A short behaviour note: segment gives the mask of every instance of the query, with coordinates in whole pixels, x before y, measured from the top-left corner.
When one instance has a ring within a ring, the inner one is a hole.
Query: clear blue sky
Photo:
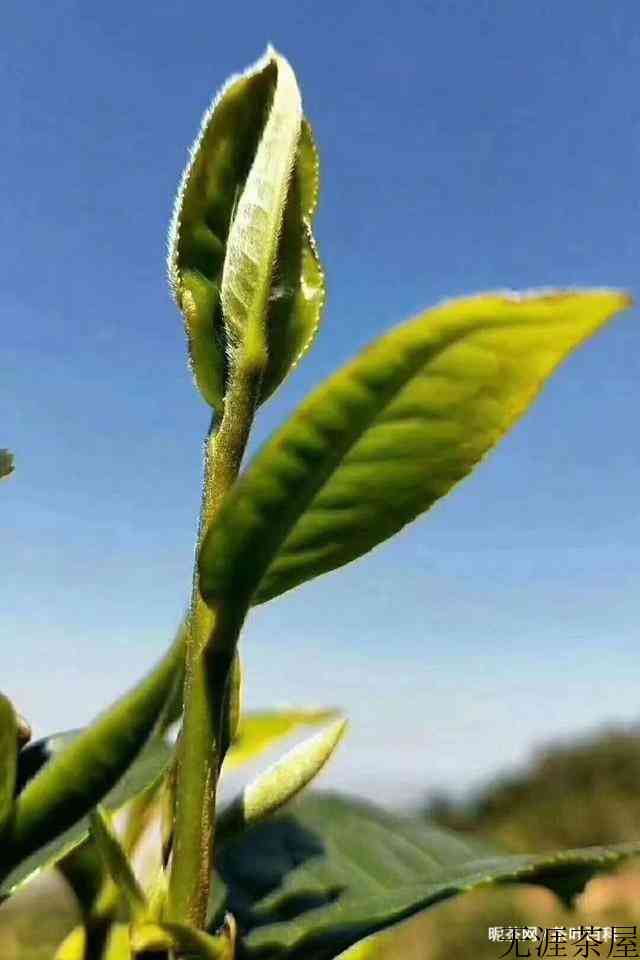
[[[3,253],[0,263],[0,444],[16,450],[17,474],[0,490],[2,686],[43,732],[84,722],[158,657],[180,619],[189,588],[200,481],[200,445],[209,417],[189,379],[181,323],[165,285],[165,238],[174,192],[202,112],[224,78],[256,59],[270,40],[292,61],[320,144],[324,176],[317,234],[329,277],[329,303],[317,348],[260,417],[255,440],[264,438],[309,389],[381,331],[444,296],[507,287],[611,284],[640,293],[640,12],[636,0],[389,2],[206,3],[55,0],[37,7],[5,0],[0,90],[3,135],[0,182]],[[523,759],[534,744],[610,721],[636,719],[639,713],[640,555],[640,329],[637,311],[628,313],[569,362],[524,422],[468,482],[407,532],[341,574],[328,576],[258,610],[243,639],[249,705],[342,703],[352,716],[352,732],[326,781],[402,803],[434,787],[470,784]]]

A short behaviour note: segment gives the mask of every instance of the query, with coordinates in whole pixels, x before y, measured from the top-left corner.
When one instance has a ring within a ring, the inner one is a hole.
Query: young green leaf
[[[278,761],[261,774],[243,790],[242,794],[223,811],[218,822],[219,835],[227,836],[271,815],[291,800],[315,778],[332,756],[346,730],[347,721],[341,717],[319,733],[309,738],[289,751]]]
[[[14,471],[14,458],[11,452],[5,449],[0,449],[0,479],[7,477]]]
[[[231,78],[223,88],[204,117],[176,198],[169,238],[169,278],[176,301],[184,315],[192,368],[197,385],[204,399],[220,414],[225,392],[225,337],[220,306],[220,286],[228,233],[237,201],[249,171],[260,137],[274,82],[275,67],[267,57],[240,76]]]
[[[184,636],[180,633],[170,650],[151,673],[50,759],[25,787],[18,797],[13,826],[1,858],[4,876],[23,860],[71,827],[101,801],[133,763],[152,733],[172,690],[176,677],[180,675],[184,652]]]
[[[302,104],[294,73],[285,59],[274,54],[278,75],[268,116],[249,174],[239,199],[229,232],[220,292],[228,353],[241,351],[266,363],[267,349],[266,313],[289,186],[291,182],[302,122]]]
[[[17,774],[18,732],[16,715],[12,705],[4,695],[0,694],[0,841],[4,836],[5,832],[10,828],[15,806],[15,793]]]
[[[337,710],[298,710],[251,712],[241,715],[236,737],[225,757],[223,771],[227,773],[235,771],[254,760],[303,727],[322,725],[338,719],[339,715]],[[164,789],[162,823],[162,833],[163,853],[166,863],[173,843],[175,774],[175,770],[168,775]]]
[[[90,826],[91,834],[94,840],[109,874],[120,892],[124,901],[127,905],[131,920],[140,919],[145,916],[147,909],[147,903],[145,895],[136,878],[126,853],[114,829],[109,816],[102,807],[98,806],[90,813]]]
[[[227,755],[224,768],[226,772],[233,771],[250,762],[302,727],[319,725],[337,719],[338,711],[326,710],[299,710],[252,712],[242,715],[236,738],[233,742]]]
[[[310,123],[303,117],[294,173],[284,214],[280,244],[277,256],[276,284],[272,287],[268,320],[269,357],[261,388],[261,400],[268,398],[309,349],[318,333],[326,296],[325,277],[312,229],[312,223],[317,208],[319,192],[319,158]]]
[[[272,392],[310,344],[317,330],[324,299],[324,280],[310,228],[318,196],[318,158],[309,124],[305,121],[300,129],[299,95],[289,64],[271,48],[259,62],[241,75],[230,79],[205,115],[176,199],[169,241],[169,276],[174,295],[185,319],[192,368],[199,389],[205,400],[221,415],[227,386],[229,353],[243,326],[232,290],[226,285],[224,298],[230,311],[228,324],[223,316],[222,299],[223,272],[244,299],[256,279],[246,257],[255,255],[246,245],[267,226],[266,246],[258,250],[257,273],[269,272],[266,317],[269,356],[263,380],[262,400]],[[268,212],[258,176],[266,174],[277,193],[286,187],[285,210],[278,210],[275,193]],[[285,160],[286,182],[274,183],[276,160]],[[268,256],[274,240],[279,242],[274,264],[269,268]],[[294,165],[289,152],[292,132],[297,140]],[[260,195],[254,210],[250,206],[257,187]],[[271,234],[267,222],[276,230]],[[272,135],[277,126],[275,143]]]
[[[313,393],[260,453],[231,492],[205,538],[200,554],[200,590],[207,603],[215,609],[222,601],[240,611],[251,602],[263,602],[307,580],[352,561],[392,535],[442,497],[474,468],[528,409],[551,374],[570,353],[631,302],[626,295],[606,290],[490,295],[447,302],[389,333]]]

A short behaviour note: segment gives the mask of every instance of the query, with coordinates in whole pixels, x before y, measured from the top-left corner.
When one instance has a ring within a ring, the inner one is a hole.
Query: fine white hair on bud
[[[198,132],[188,151],[189,158],[182,174],[177,192],[174,200],[167,238],[167,274],[170,290],[179,307],[181,283],[179,261],[179,251],[182,209],[186,190],[194,171],[195,164],[203,145],[203,141],[212,119],[219,106],[229,92],[238,82],[263,71],[273,58],[274,51],[270,44],[263,55],[243,71],[231,75],[216,94],[202,116]]]
[[[266,315],[284,212],[295,162],[302,121],[302,103],[294,73],[287,61],[273,50],[272,55],[277,66],[277,79],[269,114],[243,190],[238,200],[228,238],[220,291],[229,363],[233,364],[240,345],[253,353],[264,353],[266,363]]]
[[[319,189],[319,159],[310,123],[303,115],[300,91],[291,65],[271,46],[255,64],[228,80],[204,115],[175,199],[168,241],[167,265],[170,288],[184,320],[190,365],[198,390],[220,419],[241,358],[257,385],[257,404],[263,403],[295,366],[316,335],[324,304],[325,281],[312,230]]]

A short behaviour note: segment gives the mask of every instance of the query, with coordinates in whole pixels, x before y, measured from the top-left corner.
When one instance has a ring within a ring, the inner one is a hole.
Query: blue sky
[[[200,481],[200,445],[209,417],[190,381],[181,324],[165,282],[165,239],[173,196],[202,112],[224,78],[256,59],[270,41],[292,61],[320,147],[324,181],[316,232],[330,281],[328,306],[317,348],[259,417],[256,444],[324,377],[382,331],[442,297],[504,287],[611,285],[639,292],[640,24],[636,0],[607,5],[595,0],[389,3],[292,2],[223,6],[201,1],[92,4],[60,0],[37,9],[6,0],[0,86],[2,109],[0,312],[0,444],[16,451],[17,475],[2,485],[0,611],[2,686],[42,732],[85,722],[157,658],[181,617],[190,582]],[[469,481],[401,536],[340,574],[328,576],[256,611],[244,637],[248,705],[341,703],[352,716],[352,734],[325,780],[390,802],[405,803],[434,788],[470,785],[523,760],[536,744],[638,716],[640,485],[640,327],[634,310],[623,316],[565,366],[528,417]]]

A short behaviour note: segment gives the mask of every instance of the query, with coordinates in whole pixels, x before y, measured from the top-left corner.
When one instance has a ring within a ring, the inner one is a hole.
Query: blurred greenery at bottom
[[[582,741],[552,746],[536,754],[525,770],[510,772],[462,802],[445,795],[432,796],[423,806],[424,815],[450,828],[485,836],[507,851],[524,852],[612,843],[640,838],[640,729],[609,729]],[[443,904],[397,927],[392,948],[381,947],[372,960],[448,960],[454,957],[472,960],[495,960],[505,953],[510,944],[489,942],[487,928],[499,926],[561,926],[635,924],[640,929],[640,861],[635,861],[616,873],[591,881],[573,910],[566,909],[548,890],[531,886],[483,888]],[[52,873],[31,885],[0,908],[0,960],[51,960],[57,945],[78,918],[74,902],[63,881]],[[607,956],[609,947],[605,944],[600,955]],[[570,946],[566,955],[575,955]],[[537,956],[533,944],[530,955]]]

